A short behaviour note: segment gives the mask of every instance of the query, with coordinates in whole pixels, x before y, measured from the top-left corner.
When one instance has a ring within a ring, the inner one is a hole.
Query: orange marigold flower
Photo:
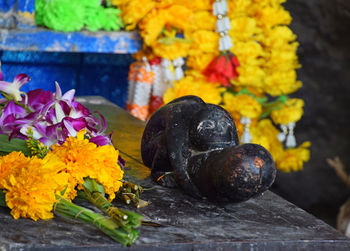
[[[21,153],[17,152],[13,152],[0,158],[0,168],[1,172],[0,189],[4,189],[5,193],[5,200],[7,205],[11,210],[11,215],[17,220],[19,217],[30,218],[34,220],[43,219],[48,219],[53,217],[52,209],[56,199],[55,194],[65,190],[68,179],[68,175],[62,171],[65,167],[64,163],[55,156],[50,155],[42,159],[36,157],[28,158]]]
[[[78,188],[83,189],[84,178],[89,177],[92,179],[96,179],[96,181],[103,185],[106,193],[109,194],[109,199],[112,200],[115,198],[115,192],[117,192],[122,184],[120,180],[122,179],[124,173],[119,166],[118,161],[119,151],[115,149],[113,145],[108,145],[98,146],[87,139],[84,139],[85,130],[81,130],[77,135],[77,137],[69,137],[61,146],[55,145],[52,146],[52,153],[60,158],[66,165],[66,172],[70,174],[69,182],[74,186],[78,185]]]

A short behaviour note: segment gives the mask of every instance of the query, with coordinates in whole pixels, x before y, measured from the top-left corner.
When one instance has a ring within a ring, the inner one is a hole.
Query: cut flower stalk
[[[138,236],[138,231],[133,229],[128,232],[126,232],[123,228],[119,228],[119,225],[112,220],[100,214],[93,211],[77,205],[58,195],[56,195],[58,201],[54,205],[54,213],[61,216],[73,219],[76,219],[82,222],[92,225],[96,227],[116,241],[120,243],[125,246],[130,245],[135,241]]]
[[[117,198],[127,204],[129,204],[131,203],[138,208],[140,208],[144,207],[148,205],[148,201],[143,201],[145,200],[140,199],[140,193],[144,192],[143,191],[142,187],[127,181],[123,181],[123,185],[122,186],[117,193]]]
[[[115,221],[117,225],[124,229],[125,231],[129,232],[140,226],[142,221],[142,216],[136,213],[126,210],[121,209],[116,207],[106,199],[102,191],[98,187],[98,183],[94,179],[86,178],[84,185],[84,190],[86,198],[94,205],[107,215],[111,217],[111,219]]]

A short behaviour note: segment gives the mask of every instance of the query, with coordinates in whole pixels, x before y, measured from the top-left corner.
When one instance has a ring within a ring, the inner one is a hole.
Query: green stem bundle
[[[104,195],[99,191],[96,180],[91,179],[87,178],[86,181],[89,179],[91,186],[87,187],[85,186],[84,192],[86,197],[89,201],[103,212],[109,216],[115,221],[117,225],[124,229],[125,231],[129,232],[136,228],[140,226],[142,221],[142,216],[136,213],[126,210],[121,209],[116,207],[106,199]]]
[[[61,216],[73,219],[76,219],[82,222],[92,225],[96,227],[116,241],[120,243],[125,246],[130,245],[135,241],[138,235],[138,231],[133,229],[128,232],[121,228],[120,228],[118,224],[112,220],[98,213],[96,213],[91,210],[84,208],[73,203],[58,195],[56,195],[58,201],[54,205],[54,213]]]

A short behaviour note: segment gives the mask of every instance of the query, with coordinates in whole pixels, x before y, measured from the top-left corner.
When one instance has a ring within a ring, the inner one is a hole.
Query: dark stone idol
[[[144,164],[151,169],[151,174],[154,180],[161,185],[171,187],[179,186],[187,193],[198,198],[207,198],[213,201],[223,201],[240,202],[263,193],[271,186],[275,178],[276,170],[274,162],[269,152],[262,146],[255,144],[239,144],[238,138],[234,121],[229,113],[219,106],[206,103],[197,96],[186,96],[174,100],[155,112],[146,125],[141,142],[141,153]]]

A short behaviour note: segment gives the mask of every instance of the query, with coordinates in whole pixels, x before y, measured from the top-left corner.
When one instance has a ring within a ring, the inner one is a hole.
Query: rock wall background
[[[304,171],[293,173],[279,173],[272,190],[292,202],[334,226],[338,209],[350,195],[350,188],[346,187],[336,175],[332,168],[327,164],[326,159],[339,156],[350,174],[350,69],[350,0],[289,0],[283,5],[292,15],[293,21],[290,27],[297,35],[300,44],[298,54],[302,67],[298,72],[298,77],[303,83],[303,87],[294,95],[305,100],[305,113],[301,121],[297,124],[296,133],[298,143],[308,140],[312,141],[311,154],[311,159],[304,167]]]

